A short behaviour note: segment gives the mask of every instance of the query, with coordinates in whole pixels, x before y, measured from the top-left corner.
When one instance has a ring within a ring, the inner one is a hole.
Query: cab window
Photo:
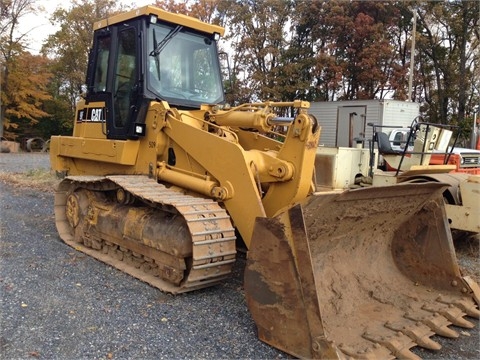
[[[130,114],[130,110],[133,104],[133,93],[136,82],[136,47],[135,28],[130,28],[120,32],[118,38],[118,52],[116,60],[114,87],[113,91],[114,95],[115,110],[115,127],[123,127],[127,124]]]

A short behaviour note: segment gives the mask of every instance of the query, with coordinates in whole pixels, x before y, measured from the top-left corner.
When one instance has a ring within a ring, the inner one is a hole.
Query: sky
[[[53,26],[52,26],[49,20],[54,11],[58,8],[69,9],[71,5],[70,0],[50,0],[46,1],[38,1],[38,3],[42,5],[45,10],[44,12],[38,12],[34,14],[29,14],[22,17],[19,29],[20,34],[28,33],[29,44],[28,51],[34,54],[38,54],[41,48],[43,41],[50,35],[59,29]],[[138,7],[149,5],[155,2],[154,0],[118,0],[118,2],[129,6],[134,4]]]

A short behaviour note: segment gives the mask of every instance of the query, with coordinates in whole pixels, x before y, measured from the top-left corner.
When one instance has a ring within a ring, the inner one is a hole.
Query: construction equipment
[[[455,165],[455,169],[453,171],[456,173],[462,173],[474,175],[480,175],[480,150],[464,148],[456,146],[449,146],[445,149],[431,152],[429,164],[432,165]],[[412,131],[412,128],[393,128],[388,136],[388,140],[391,145],[391,149],[401,153],[403,152],[406,140]],[[411,140],[411,145],[406,149],[409,151],[413,151],[413,137]],[[438,124],[434,124],[433,126],[438,126]]]
[[[394,172],[376,172],[373,178],[373,186],[380,186],[397,182],[416,182],[435,181],[450,184],[444,193],[449,224],[452,229],[476,233],[480,233],[480,176],[476,175],[480,173],[480,155],[472,151],[463,157],[463,166],[459,168],[455,159],[459,157],[455,152],[458,136],[454,138],[450,147],[454,126],[420,122],[415,119],[410,126],[410,130],[406,135],[403,149],[397,150],[389,148],[390,142],[381,131],[376,131],[375,125],[373,133],[378,144],[378,150],[385,163],[384,167]],[[408,144],[412,144],[411,150]]]
[[[453,126],[419,122],[415,119],[410,127],[398,128],[394,126],[369,124],[373,129],[373,138],[369,143],[369,148],[321,148],[317,149],[316,167],[317,171],[316,184],[324,189],[341,189],[362,186],[384,186],[404,182],[441,182],[449,185],[444,192],[448,220],[451,228],[460,238],[464,232],[479,233],[480,229],[480,154],[473,150],[458,153],[456,145],[458,137],[450,144],[453,133]],[[344,166],[332,165],[339,163],[339,158]]]
[[[458,335],[447,325],[472,326],[463,316],[478,316],[479,288],[469,277],[462,277],[457,265],[442,199],[443,185],[435,183],[392,185],[378,191],[359,189],[355,191],[314,193],[313,173],[320,128],[315,118],[308,114],[309,103],[303,101],[251,103],[230,108],[225,104],[216,43],[224,28],[148,6],[95,23],[87,77],[87,92],[77,105],[73,136],[52,136],[50,147],[52,168],[65,176],[55,194],[55,218],[60,237],[68,244],[165,291],[175,293],[190,291],[219,283],[230,274],[236,255],[236,241],[241,239],[248,250],[245,284],[246,299],[262,340],[293,355],[309,358],[318,357],[375,356],[385,358],[412,356],[408,349],[416,345],[438,349],[439,345],[428,338],[433,334]],[[272,131],[279,126],[288,129],[285,134]]]
[[[394,170],[400,182],[436,181],[446,183],[450,185],[444,193],[448,218],[451,228],[461,232],[480,233],[480,151],[459,148],[457,147],[459,131],[450,147],[451,139],[455,126],[418,122],[414,121],[411,126],[411,130],[406,138],[414,142],[413,151],[409,152],[408,147],[401,151],[402,156],[396,158],[405,159],[408,154],[413,161],[413,167],[400,175],[400,166]],[[387,158],[392,158],[387,154]]]

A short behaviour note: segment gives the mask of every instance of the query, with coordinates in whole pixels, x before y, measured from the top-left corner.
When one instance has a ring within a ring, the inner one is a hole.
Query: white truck
[[[431,155],[430,161],[430,165],[441,165],[445,163],[455,165],[455,172],[464,173],[474,175],[480,175],[480,150],[466,148],[453,146],[447,146],[446,149],[434,149]],[[395,128],[387,133],[392,149],[400,152],[404,150],[411,128]],[[413,137],[408,146],[407,151],[409,152],[413,151]],[[446,160],[445,153],[448,155]]]

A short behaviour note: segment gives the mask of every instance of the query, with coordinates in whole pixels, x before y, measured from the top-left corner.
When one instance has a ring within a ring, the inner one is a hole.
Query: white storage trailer
[[[349,100],[347,101],[321,102],[312,102],[309,112],[317,118],[322,127],[316,163],[316,181],[319,188],[328,189],[343,189],[351,187],[358,176],[370,174],[377,166],[377,155],[375,154],[371,157],[369,150],[369,143],[372,139],[373,133],[373,127],[366,124],[371,123],[382,126],[408,127],[419,114],[419,104],[415,103],[396,100]]]
[[[408,127],[419,114],[419,103],[396,100],[348,100],[346,101],[312,102],[311,107],[309,112],[317,118],[322,127],[321,136],[319,144],[322,146],[333,147],[355,147],[357,139],[359,140],[364,139],[363,147],[368,148],[368,141],[372,139],[372,127],[366,124],[371,123],[378,125],[385,125],[403,127]]]

